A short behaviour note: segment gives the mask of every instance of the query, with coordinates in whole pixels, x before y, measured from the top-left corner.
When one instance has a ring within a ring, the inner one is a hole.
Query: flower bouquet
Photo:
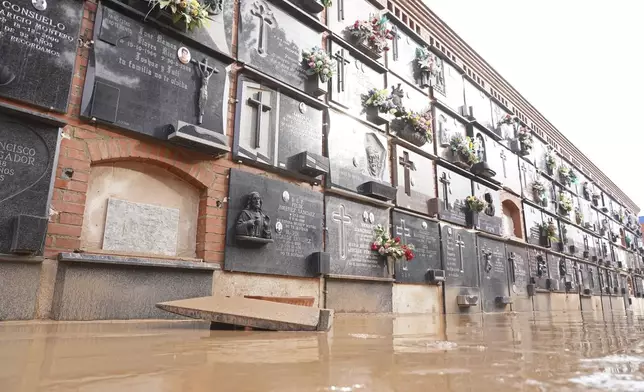
[[[561,191],[559,194],[559,214],[562,216],[567,217],[570,212],[573,208],[573,206],[571,198]]]
[[[403,139],[419,147],[420,147],[427,143],[432,143],[433,139],[432,126],[432,119],[431,112],[429,110],[422,114],[412,111],[405,110],[395,121],[403,124],[397,127],[397,135]]]
[[[536,179],[533,183],[532,185],[533,197],[535,201],[545,207],[544,202],[546,202],[547,201],[545,193],[546,189],[543,183],[538,179]]]
[[[414,246],[402,244],[400,237],[391,238],[388,231],[381,225],[377,225],[374,230],[375,236],[373,243],[371,245],[371,250],[386,258],[388,271],[390,276],[393,276],[394,272],[394,263],[404,258],[408,262],[414,258]]]
[[[453,162],[454,164],[467,170],[474,164],[479,162],[478,156],[476,154],[476,150],[477,146],[475,141],[469,137],[464,137],[459,134],[452,136],[449,143],[450,149],[454,158]]]
[[[559,174],[561,183],[565,185],[570,185],[571,181],[570,178],[570,169],[566,166],[562,164],[559,168]]]
[[[170,13],[173,25],[174,24],[184,23],[188,30],[192,30],[195,28],[201,28],[207,23],[209,15],[211,11],[210,5],[202,5],[198,0],[147,0],[151,7],[150,12],[157,7],[162,10]]]
[[[478,227],[478,217],[479,213],[483,211],[487,207],[487,203],[476,196],[467,196],[465,201],[466,213],[466,219],[467,225],[474,228]]]
[[[382,55],[382,53],[389,50],[389,41],[394,40],[394,32],[388,28],[388,20],[385,16],[371,15],[368,20],[357,20],[347,29],[354,41],[354,44],[364,51],[366,54],[375,59],[379,59]]]
[[[556,227],[552,221],[548,221],[550,222],[545,222],[539,225],[540,237],[540,241],[541,245],[547,248],[551,248],[552,242],[556,242],[559,240],[556,236]]]
[[[336,67],[336,61],[330,57],[326,51],[317,46],[309,50],[302,50],[302,60],[308,76],[309,74],[309,79],[306,88],[307,92],[317,97],[321,96],[327,93],[328,82],[335,73]]]
[[[550,151],[546,153],[546,167],[549,175],[552,176],[556,167],[556,159],[554,155]]]
[[[529,155],[532,149],[533,145],[533,139],[532,135],[525,127],[521,127],[517,133],[517,139],[519,143],[519,148],[517,152],[520,156],[524,156]]]
[[[420,77],[420,88],[427,88],[431,86],[432,77],[434,77],[437,71],[434,54],[427,48],[425,47],[418,47],[416,50],[416,65],[418,73]]]
[[[397,109],[387,89],[371,89],[365,94],[361,94],[361,101],[363,108],[363,113],[367,113],[367,120],[378,125],[382,125],[388,123],[393,118],[393,114]]]

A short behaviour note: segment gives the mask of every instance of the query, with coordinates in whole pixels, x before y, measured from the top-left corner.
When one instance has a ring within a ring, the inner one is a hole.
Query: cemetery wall
[[[337,0],[325,12],[310,1],[252,0],[214,1],[210,24],[189,29],[173,23],[164,12],[150,11],[143,0],[62,1],[44,6],[37,1],[15,0],[0,8],[0,49],[5,56],[0,62],[0,181],[8,185],[0,190],[0,320],[43,318],[63,320],[122,319],[172,317],[154,308],[157,302],[215,294],[313,298],[313,305],[348,312],[438,313],[598,311],[621,312],[644,297],[642,238],[629,201],[620,201],[558,149],[526,117],[438,41],[419,15],[402,15],[391,1]],[[379,53],[346,31],[348,26],[389,9],[390,50]],[[335,61],[332,80],[323,83],[305,73],[301,52],[320,45]],[[379,227],[402,245],[414,247],[415,259],[390,262],[371,248]],[[383,89],[396,114],[363,108],[363,94]],[[403,113],[430,117],[430,136],[411,128]],[[466,200],[474,195],[486,204],[476,215]],[[47,18],[27,23],[19,16],[24,9]],[[469,155],[453,147],[456,140],[472,142]],[[574,181],[558,172],[563,167],[578,174]],[[55,29],[42,32],[44,22]],[[553,234],[543,235],[552,223]]]

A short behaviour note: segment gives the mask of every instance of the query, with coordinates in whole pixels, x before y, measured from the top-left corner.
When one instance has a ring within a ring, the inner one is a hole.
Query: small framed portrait
[[[47,8],[47,1],[45,0],[31,0],[33,7],[39,11],[45,11]]]
[[[188,64],[191,60],[191,54],[189,50],[185,47],[180,47],[178,50],[177,54],[179,61],[183,64]],[[35,0],[33,1],[37,1],[39,0]]]

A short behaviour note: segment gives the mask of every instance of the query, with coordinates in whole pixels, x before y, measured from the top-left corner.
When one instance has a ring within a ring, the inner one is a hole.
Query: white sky
[[[644,117],[644,22],[644,1],[640,0],[538,0],[424,0],[427,5],[515,88],[639,206],[644,216],[644,182],[640,174],[644,163],[640,152],[642,137],[640,131]]]

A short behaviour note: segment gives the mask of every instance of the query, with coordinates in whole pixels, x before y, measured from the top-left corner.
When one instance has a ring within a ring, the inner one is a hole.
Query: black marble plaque
[[[416,283],[421,284],[428,283],[428,270],[441,270],[440,251],[440,236],[438,223],[407,214],[395,210],[392,214],[392,232],[394,237],[400,237],[402,243],[414,245],[415,258],[408,262],[403,259],[396,264],[396,281],[402,283]]]
[[[452,171],[441,166],[437,166],[438,190],[438,215],[440,219],[459,225],[465,226],[466,222],[465,213],[465,201],[468,196],[472,195],[472,189],[471,180]]]
[[[555,236],[557,239],[557,241],[553,241],[552,246],[553,250],[559,250],[559,245],[557,244],[561,241],[562,235],[560,227],[560,222],[557,218],[557,217],[546,212],[542,212],[543,223],[547,223],[551,222],[554,223],[555,229]]]
[[[505,310],[504,302],[509,296],[508,271],[508,265],[505,253],[505,248],[503,242],[498,241],[482,236],[478,236],[478,252],[479,272],[481,277],[480,286],[482,290],[482,297],[481,304],[484,312],[494,312]]]
[[[510,289],[512,295],[523,296],[528,295],[527,286],[530,282],[530,271],[528,261],[528,253],[527,248],[518,245],[510,244],[506,244],[506,258],[508,262],[508,273]]]
[[[551,287],[551,291],[560,292],[566,292],[566,282],[571,281],[574,274],[574,271],[572,267],[572,263],[570,259],[564,256],[551,253],[547,253],[547,257],[550,276],[550,280],[558,282]]]
[[[473,233],[464,229],[445,224],[441,224],[441,255],[446,277],[445,284],[454,287],[479,287],[477,251],[476,246],[476,238]]]
[[[328,161],[322,158],[322,141],[323,111],[318,108],[286,94],[282,91],[269,88],[248,78],[240,78],[238,85],[238,94],[237,117],[233,150],[235,159],[242,159],[293,173],[306,174],[301,172],[298,157],[300,153],[308,152],[313,157],[318,156],[317,165],[321,171],[328,171]]]
[[[548,290],[549,269],[547,257],[546,253],[539,249],[535,248],[528,248],[528,259],[530,283],[534,285],[537,290]]]
[[[436,143],[436,155],[437,155],[449,161],[453,161],[454,157],[450,148],[450,141],[453,136],[459,135],[465,137],[467,134],[465,125],[455,117],[440,109],[434,105],[434,130]]]
[[[337,64],[336,74],[332,80],[330,91],[330,99],[348,110],[355,116],[364,116],[361,95],[367,94],[370,89],[382,89],[385,87],[384,82],[384,75],[371,68],[357,57],[354,51],[347,48],[332,40],[330,53],[332,54]]]
[[[230,180],[224,268],[229,271],[236,271],[305,277],[318,275],[310,256],[316,252],[321,252],[323,247],[323,194],[290,183],[274,180],[244,172],[237,169],[231,169]],[[236,228],[240,214],[247,207],[248,195],[252,192],[258,192],[262,198],[262,210],[270,219],[269,226],[271,231],[273,242],[260,246],[252,246],[236,239]]]
[[[227,150],[224,132],[228,105],[223,103],[228,94],[228,70],[226,64],[193,48],[187,47],[177,39],[164,35],[149,24],[145,24],[104,6],[99,6],[94,33],[94,45],[87,74],[82,104],[82,116],[159,139],[191,144],[190,148],[199,149],[217,154]],[[184,64],[177,58],[181,48],[185,48],[190,54],[191,61]]]
[[[330,254],[331,262],[330,270],[332,274],[371,277],[386,277],[386,260],[371,248],[375,235],[374,230],[378,224],[388,229],[389,225],[389,210],[326,195],[326,225],[327,229],[326,246],[326,251]]]
[[[37,255],[42,255],[49,213],[49,203],[53,180],[52,173],[57,155],[59,128],[34,121],[17,118],[0,113],[0,253],[27,253]],[[27,234],[30,244],[13,246],[14,240],[24,240]],[[44,219],[44,225],[40,224]]]
[[[499,192],[489,188],[477,182],[472,182],[473,186],[473,194],[482,200],[486,201],[487,205],[483,211],[478,214],[478,229],[490,233],[501,236],[503,232],[503,212],[500,199]]]
[[[492,115],[491,102],[489,98],[480,88],[466,79],[464,84],[465,88],[465,97],[468,114],[476,120],[482,126],[491,130],[495,129],[495,127],[492,123]]]
[[[592,295],[600,295],[601,293],[600,276],[598,267],[594,265],[588,264],[582,264],[582,268],[585,269],[584,282],[585,288],[589,289]]]
[[[396,167],[394,171],[394,185],[397,189],[396,205],[411,210],[428,215],[428,201],[436,197],[436,187],[434,174],[434,163],[433,161],[399,145],[394,146],[394,163]]]
[[[356,120],[339,112],[330,110],[330,129],[327,140],[328,144],[328,152],[330,159],[330,180],[327,185],[331,184],[357,193],[359,186],[370,181],[375,181],[383,184],[390,185],[390,174],[387,138],[380,132],[367,126]]]
[[[310,28],[293,17],[272,2],[264,0],[240,0],[240,21],[238,25],[239,42],[238,47],[239,51],[238,56],[239,60],[268,75],[301,90],[305,90],[305,84],[309,77],[303,64],[302,57],[302,52],[320,46],[322,38],[321,33]]]
[[[607,268],[599,267],[599,280],[602,296],[610,296],[613,292],[613,288],[612,275]]]
[[[540,245],[540,241],[541,235],[540,227],[543,223],[543,219],[541,210],[527,203],[523,203],[523,208],[525,228],[526,237],[527,243],[535,245]]]
[[[438,84],[437,86],[433,86],[431,90],[433,98],[440,101],[455,112],[462,114],[462,110],[465,106],[464,89],[464,82],[463,75],[456,68],[444,61],[443,60],[439,80],[443,80],[443,84]]]
[[[73,74],[78,42],[78,36],[83,14],[83,3],[75,0],[46,1],[12,0],[3,2],[0,7],[0,96],[25,102],[53,111],[66,112]]]
[[[521,184],[521,191],[523,198],[527,199],[541,206],[543,205],[543,201],[540,197],[539,193],[535,192],[534,187],[535,182],[539,181],[544,185],[544,179],[537,173],[537,169],[532,165],[524,160],[519,159],[519,168]],[[546,197],[546,202],[549,202],[549,198]]]

